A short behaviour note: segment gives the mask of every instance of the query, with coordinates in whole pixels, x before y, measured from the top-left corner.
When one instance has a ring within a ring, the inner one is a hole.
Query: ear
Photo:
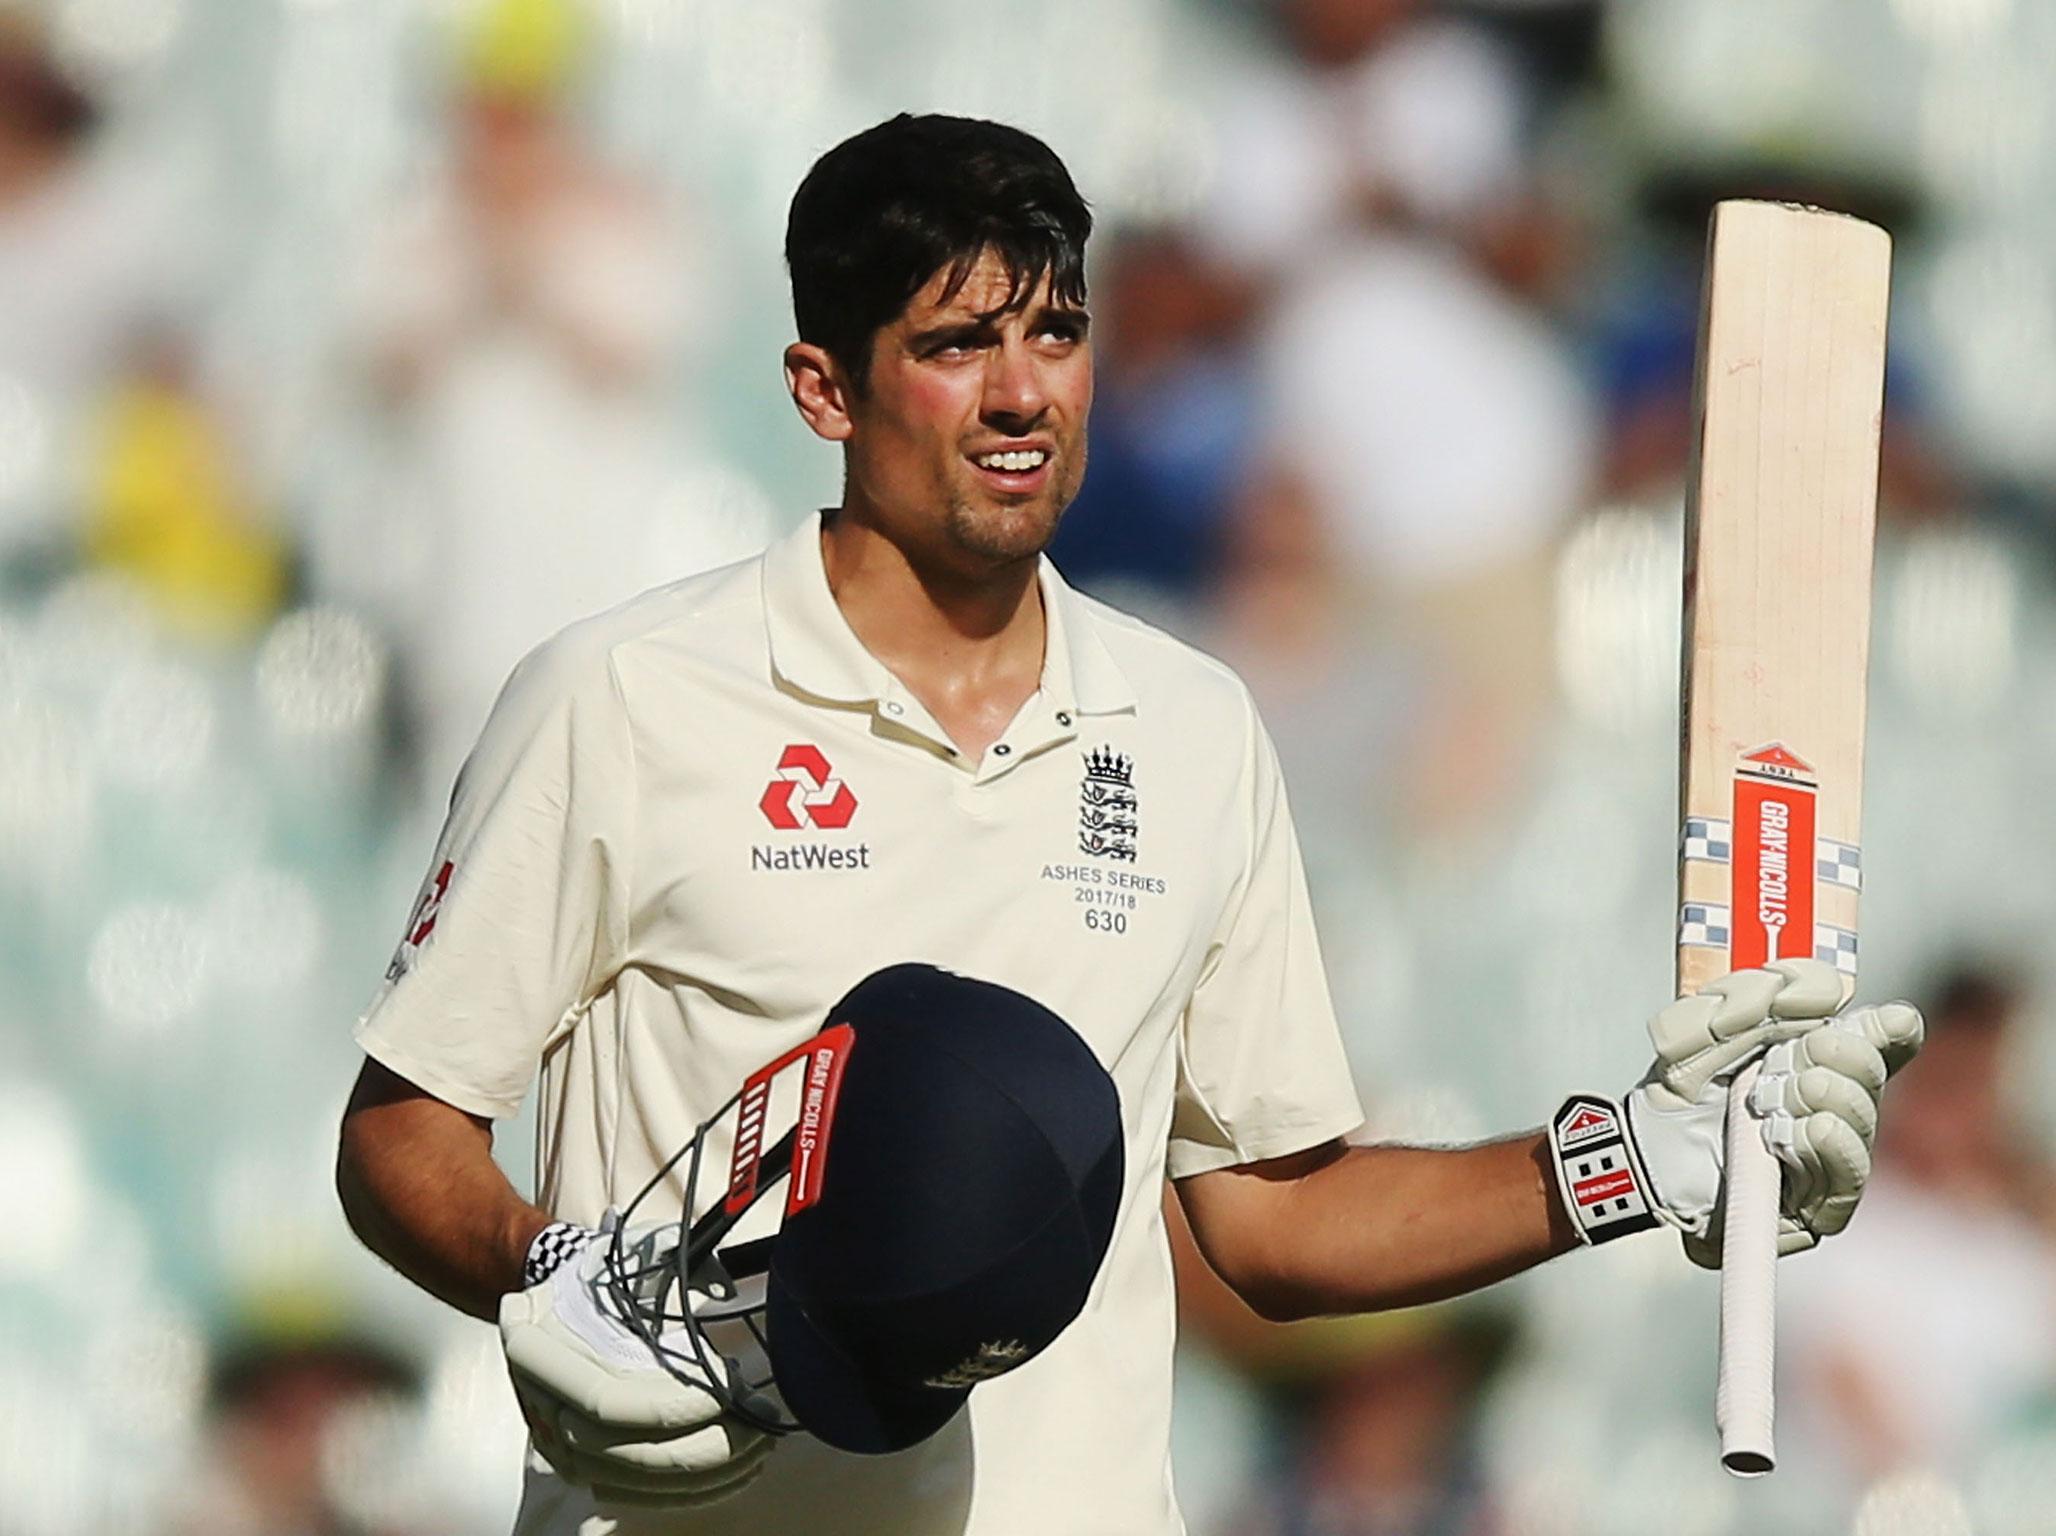
[[[784,372],[788,390],[798,411],[815,434],[827,441],[846,441],[854,432],[850,406],[851,388],[839,365],[826,350],[812,343],[796,342],[788,346],[783,355]]]

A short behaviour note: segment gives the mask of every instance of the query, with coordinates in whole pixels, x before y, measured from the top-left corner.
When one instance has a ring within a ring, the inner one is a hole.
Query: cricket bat
[[[1854,990],[1869,616],[1891,243],[1885,231],[1852,217],[1790,204],[1730,200],[1717,205],[1710,228],[1695,385],[1696,438],[1686,500],[1682,646],[1678,989],[1690,993],[1725,972],[1782,957],[1831,959]],[[1757,1069],[1752,1063],[1730,1092],[1716,1416],[1725,1468],[1743,1477],[1774,1468],[1772,1368],[1779,1171],[1743,1104]]]

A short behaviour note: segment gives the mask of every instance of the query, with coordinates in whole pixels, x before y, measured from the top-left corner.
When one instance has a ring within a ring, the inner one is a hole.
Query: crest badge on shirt
[[[1079,849],[1082,853],[1130,863],[1136,861],[1139,830],[1139,804],[1134,785],[1134,762],[1130,756],[1103,744],[1084,754],[1084,771],[1080,791]]]
[[[387,982],[396,982],[407,972],[432,934],[454,870],[454,862],[444,859],[424,885],[408,921],[406,931],[385,973]]]

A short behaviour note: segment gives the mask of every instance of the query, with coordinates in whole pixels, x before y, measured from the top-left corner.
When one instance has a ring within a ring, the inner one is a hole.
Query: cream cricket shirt
[[[541,1065],[538,1203],[587,1224],[628,1199],[754,1069],[814,1034],[831,1002],[874,968],[916,959],[1013,986],[1055,1009],[1092,1047],[1119,1087],[1128,1153],[1127,1183],[1111,1248],[1086,1311],[1042,1357],[975,1390],[966,1413],[925,1444],[884,1459],[851,1456],[790,1436],[749,1491],[706,1510],[585,1523],[593,1504],[549,1474],[530,1473],[521,1532],[885,1536],[1153,1536],[1180,1531],[1167,1465],[1174,1313],[1171,1270],[1159,1205],[1163,1179],[1300,1150],[1353,1129],[1361,1118],[1332,1014],[1277,763],[1243,686],[1228,670],[1155,630],[1078,595],[1042,565],[1048,646],[1041,686],[981,762],[964,761],[916,699],[861,646],[834,605],[813,518],[759,559],[662,588],[560,634],[516,669],[463,773],[410,930],[356,1038],[373,1058],[453,1105],[486,1117],[513,1113]]]

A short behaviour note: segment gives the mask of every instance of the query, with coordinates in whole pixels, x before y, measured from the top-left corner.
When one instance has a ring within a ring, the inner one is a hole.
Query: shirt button
[[[1072,717],[1069,712],[1059,711],[1056,715],[1056,720],[1059,725],[1063,727],[1069,727],[1072,723]]]
[[[1005,743],[998,743],[992,749],[996,756],[1006,756],[1010,754],[1011,750],[1009,745]]]
[[[887,713],[896,717],[903,714],[903,708],[898,702],[888,701],[882,706]]]

